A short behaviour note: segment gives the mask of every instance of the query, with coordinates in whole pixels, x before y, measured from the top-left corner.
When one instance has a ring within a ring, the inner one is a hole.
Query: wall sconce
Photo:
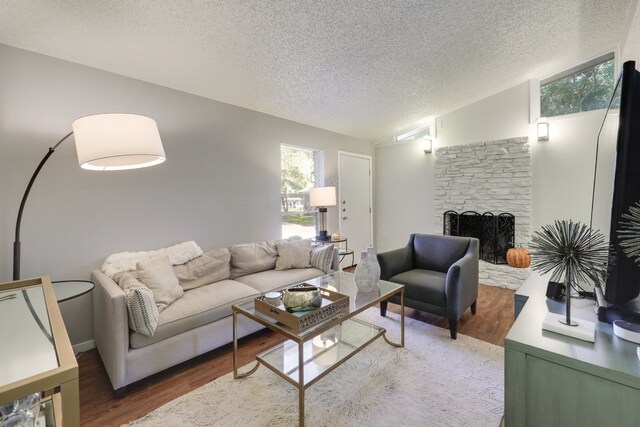
[[[426,155],[432,152],[432,139],[427,138],[423,138],[421,142],[421,147]]]
[[[547,122],[539,122],[537,126],[537,129],[538,141],[548,141],[549,139],[549,123]]]

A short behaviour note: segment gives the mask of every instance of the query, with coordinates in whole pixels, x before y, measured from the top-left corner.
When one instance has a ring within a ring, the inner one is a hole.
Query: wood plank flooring
[[[232,371],[232,345],[227,345],[139,382],[129,387],[124,397],[118,399],[114,398],[110,383],[96,349],[80,354],[78,359],[80,374],[80,402],[81,422],[82,426],[117,426],[143,416],[160,406],[180,396]],[[458,333],[471,336],[503,347],[505,336],[513,323],[514,303],[513,305],[514,291],[505,289],[480,285],[477,314],[473,317],[468,309],[458,323]],[[283,341],[280,336],[269,331],[260,331],[240,341],[240,366],[255,360],[255,355]],[[406,315],[437,326],[447,328],[448,324],[445,319],[407,308]],[[389,303],[389,310],[399,312],[399,306]]]

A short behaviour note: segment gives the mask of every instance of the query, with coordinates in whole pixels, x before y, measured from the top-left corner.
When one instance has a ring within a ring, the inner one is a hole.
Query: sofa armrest
[[[445,293],[447,301],[447,315],[449,319],[456,319],[477,299],[478,293],[479,271],[479,245],[477,239],[471,239],[468,250],[464,256],[453,264],[448,270],[445,285]]]
[[[129,336],[128,317],[124,292],[111,278],[100,271],[96,270],[91,274],[95,285],[93,293],[93,313],[94,319],[93,323],[95,344],[115,390],[125,386],[126,362],[126,357],[129,347]]]
[[[402,248],[382,253],[377,255],[378,262],[380,266],[381,272],[380,280],[387,280],[392,277],[403,272],[413,269],[413,251],[411,246],[406,246]]]

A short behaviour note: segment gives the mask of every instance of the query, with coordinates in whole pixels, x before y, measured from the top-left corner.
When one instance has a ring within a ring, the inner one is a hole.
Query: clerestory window
[[[545,117],[550,117],[607,108],[610,99],[614,88],[614,76],[615,64],[613,52],[541,81],[540,88],[540,116]]]

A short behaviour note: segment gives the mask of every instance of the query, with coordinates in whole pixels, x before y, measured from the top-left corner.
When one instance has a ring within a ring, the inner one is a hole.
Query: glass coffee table
[[[301,331],[297,331],[255,310],[254,300],[233,306],[233,372],[236,379],[246,377],[255,372],[262,364],[299,389],[299,425],[304,426],[305,405],[305,390],[340,365],[381,336],[391,345],[397,347],[404,347],[404,285],[380,280],[375,288],[369,292],[359,292],[356,287],[353,274],[340,271],[328,274],[305,282],[321,288],[326,288],[349,296],[349,309],[337,316],[318,323]],[[243,315],[286,337],[287,341],[257,355],[255,366],[243,373],[238,371],[237,315]],[[354,317],[358,314],[395,294],[400,294],[401,306],[401,319],[400,342],[396,343],[388,339],[385,329]]]

